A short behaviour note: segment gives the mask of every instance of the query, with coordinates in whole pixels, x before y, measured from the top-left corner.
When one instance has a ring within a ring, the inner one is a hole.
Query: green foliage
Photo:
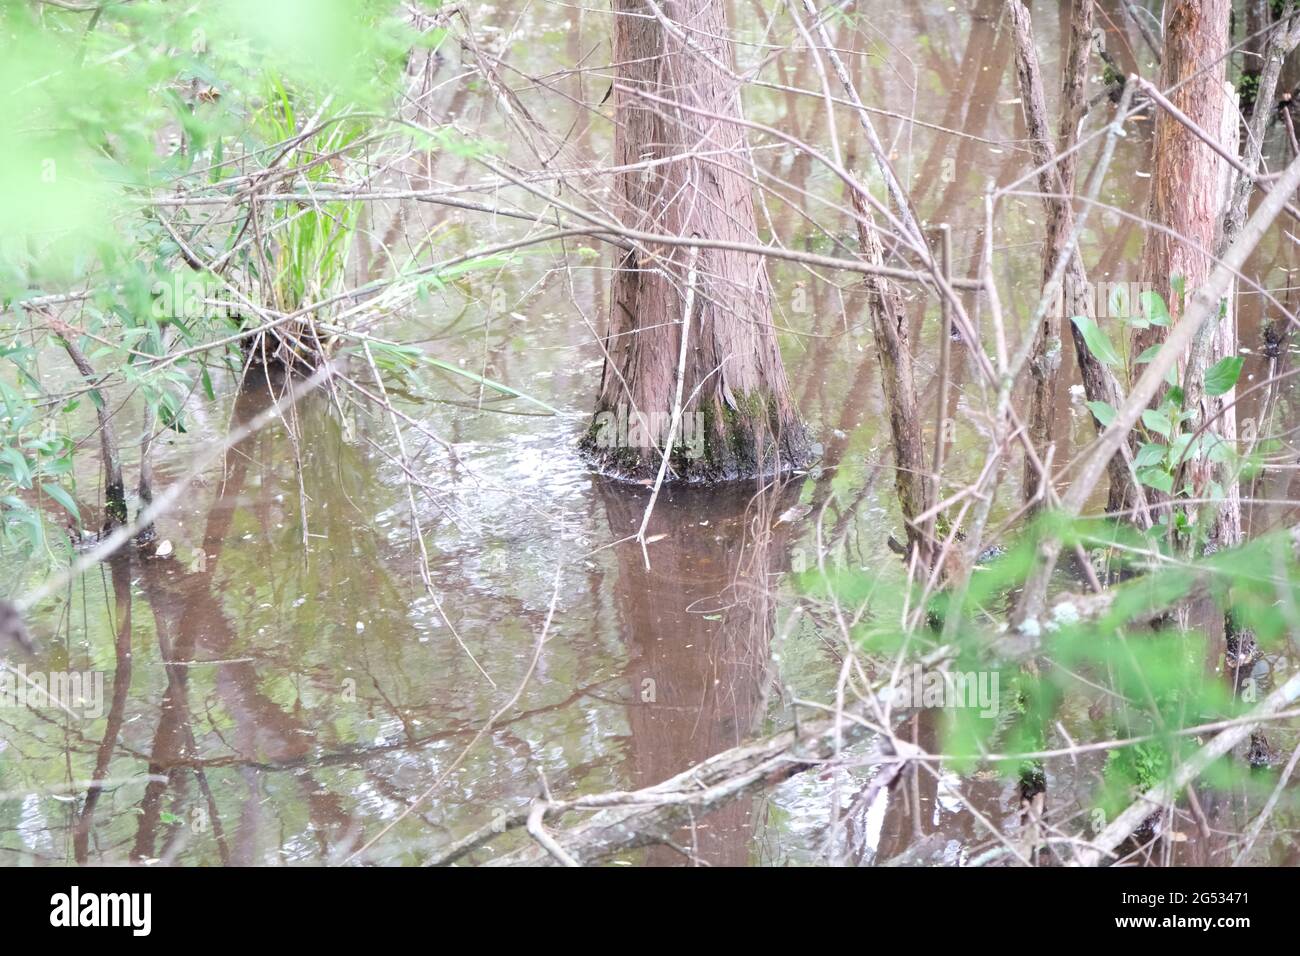
[[[175,176],[210,161],[214,180],[231,171],[221,160],[234,149],[257,149],[241,120],[254,112],[263,95],[265,63],[286,83],[356,109],[388,100],[407,50],[416,40],[396,16],[398,4],[384,0],[279,0],[272,4],[235,0],[207,4],[177,5],[155,2],[104,5],[94,17],[47,4],[6,4],[0,11],[0,28],[6,36],[6,55],[0,63],[0,87],[7,103],[0,124],[6,148],[0,158],[0,295],[10,299],[34,287],[82,279],[126,240],[152,237],[131,235],[139,220],[127,214],[143,194],[166,187]],[[157,150],[160,129],[177,143],[162,155]]]
[[[1190,428],[1195,422],[1195,412],[1183,408],[1185,397],[1173,367],[1166,377],[1167,387],[1157,407],[1143,410],[1134,467],[1138,482],[1167,496],[1197,494],[1221,500],[1222,488],[1213,481],[1208,488],[1177,487],[1186,464],[1205,458],[1214,463],[1230,463],[1237,452],[1210,428],[1198,433]],[[1103,328],[1089,316],[1076,316],[1072,319],[1090,353],[1106,366],[1132,375],[1135,367],[1152,362],[1162,347],[1160,343],[1148,347],[1135,357],[1128,368],[1123,355]],[[1224,395],[1236,385],[1245,362],[1242,356],[1230,356],[1214,364],[1204,375],[1204,393],[1210,396]],[[1160,294],[1149,290],[1139,293],[1139,313],[1127,316],[1127,323],[1134,328],[1170,325],[1172,320],[1168,305]],[[1111,426],[1118,412],[1106,401],[1088,401],[1087,406],[1102,427]],[[1184,536],[1196,530],[1187,513],[1179,513],[1174,520],[1178,531]],[[1182,277],[1176,275],[1170,278],[1175,297],[1181,303],[1185,291]],[[1162,534],[1169,528],[1168,515],[1155,531]]]
[[[88,335],[80,344],[98,375],[140,396],[159,424],[178,433],[186,430],[185,402],[197,389],[214,398],[210,368],[243,362],[234,346],[200,350],[241,330],[245,311],[234,288],[264,308],[287,312],[339,293],[355,235],[358,207],[348,202],[262,204],[256,218],[234,216],[225,245],[195,239],[214,206],[154,205],[154,199],[195,196],[243,177],[271,174],[266,189],[326,193],[340,184],[339,165],[376,136],[376,116],[397,100],[407,52],[438,37],[414,32],[397,0],[231,0],[193,5],[142,0],[72,8],[49,4],[8,3],[0,6],[0,29],[7,39],[0,77],[5,104],[0,127],[0,302],[4,307],[74,288],[90,290],[77,307],[77,321]],[[5,542],[35,553],[45,542],[40,514],[79,513],[70,491],[72,444],[51,415],[62,407],[45,394],[31,363],[49,339],[17,344],[16,331],[28,328],[27,315],[10,311],[0,324],[8,373],[0,381],[7,414],[0,426],[0,518]],[[177,237],[188,237],[199,260],[224,262],[220,276],[197,271]],[[62,410],[105,401],[97,389],[72,398]],[[212,301],[222,295],[238,304],[232,309]],[[163,361],[177,347],[191,354]]]
[[[1116,418],[1117,412],[1115,408],[1107,402],[1098,400],[1099,401],[1090,401],[1086,403],[1089,408],[1100,425],[1105,428],[1110,426]]]
[[[260,211],[268,217],[267,231],[272,238],[268,255],[270,271],[267,281],[269,305],[281,312],[293,312],[306,304],[326,300],[341,291],[349,253],[353,245],[360,203],[343,201],[277,203]],[[288,178],[299,193],[328,192],[334,178],[330,158],[340,156],[357,143],[367,128],[358,120],[346,116],[316,124],[320,129],[291,152],[284,168],[296,174]],[[264,106],[254,113],[252,127],[261,143],[290,143],[313,116],[300,116],[295,102],[302,97],[290,93],[278,76],[270,76]],[[260,263],[252,259],[249,264],[255,275]]]
[[[983,563],[973,575],[960,612],[947,592],[929,598],[929,629],[908,635],[899,626],[903,610],[921,598],[888,568],[878,572],[840,567],[806,571],[797,578],[800,590],[815,603],[833,598],[859,621],[852,634],[862,655],[881,662],[880,675],[892,673],[897,663],[924,655],[939,644],[939,628],[953,641],[950,671],[997,675],[1001,701],[993,720],[969,706],[944,706],[942,748],[959,771],[987,764],[980,756],[995,752],[1007,756],[995,764],[1005,779],[1018,779],[1028,764],[1023,756],[1098,737],[1127,741],[1110,751],[1097,804],[1111,814],[1130,802],[1134,793],[1161,781],[1175,760],[1201,745],[1195,737],[1179,730],[1239,715],[1252,704],[1235,698],[1228,683],[1208,666],[1217,646],[1200,632],[1147,622],[1200,587],[1221,615],[1231,609],[1241,627],[1252,629],[1265,652],[1285,644],[1291,610],[1277,596],[1294,592],[1300,576],[1289,536],[1280,533],[1188,563],[1126,568],[1123,556],[1153,544],[1132,526],[1097,520],[1064,521],[1049,512],[1006,552]],[[1062,537],[1067,552],[1077,544],[1087,551],[1109,553],[1112,571],[1138,571],[1139,577],[1114,587],[1113,599],[1103,614],[1089,618],[1069,601],[1055,603],[1049,622],[1036,633],[1042,647],[1032,659],[1010,660],[998,656],[1012,597],[1035,560],[1037,537],[1043,533]],[[1060,727],[1069,727],[1070,739],[1061,737]]]
[[[1171,768],[1171,756],[1166,742],[1151,741],[1109,751],[1104,769],[1104,788],[1097,803],[1106,813],[1108,817],[1116,815],[1128,806],[1138,794],[1158,785],[1167,775]]]
[[[1162,326],[1168,326],[1172,323],[1169,310],[1162,296],[1157,292],[1150,290],[1139,293],[1140,314],[1149,325]]]
[[[43,515],[61,510],[75,521],[80,522],[79,508],[64,483],[72,479],[75,443],[57,427],[57,423],[43,416],[37,404],[41,396],[35,372],[36,350],[15,344],[0,349],[0,354],[16,375],[15,385],[0,376],[0,541],[0,550],[12,559],[25,560],[43,551],[46,545]],[[70,411],[74,403],[70,401],[62,410]]]
[[[1213,396],[1221,395],[1231,390],[1238,380],[1245,360],[1239,356],[1229,356],[1219,361],[1206,372],[1204,380],[1204,389],[1207,394]]]
[[[1080,331],[1090,352],[1100,361],[1107,366],[1116,367],[1121,364],[1121,358],[1106,332],[1090,317],[1081,315],[1073,317],[1072,321]]]

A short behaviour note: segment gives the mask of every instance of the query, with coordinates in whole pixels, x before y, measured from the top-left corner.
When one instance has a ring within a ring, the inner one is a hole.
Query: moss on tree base
[[[808,465],[812,457],[807,427],[777,399],[756,392],[736,399],[734,408],[718,398],[711,398],[684,412],[675,434],[665,482],[684,484],[713,484],[778,475]],[[656,479],[662,462],[659,447],[668,436],[671,413],[642,414],[640,418],[624,409],[598,408],[579,446],[596,471],[612,479],[639,482]]]

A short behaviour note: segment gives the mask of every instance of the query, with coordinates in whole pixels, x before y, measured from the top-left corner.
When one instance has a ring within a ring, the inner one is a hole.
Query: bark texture
[[[1164,111],[1157,112],[1152,149],[1152,181],[1148,218],[1159,227],[1148,231],[1143,251],[1142,278],[1164,296],[1176,320],[1183,308],[1171,291],[1171,276],[1182,276],[1188,298],[1206,282],[1212,268],[1222,197],[1221,186],[1224,162],[1198,135]],[[1165,5],[1165,52],[1158,84],[1175,106],[1211,138],[1220,136],[1226,100],[1223,94],[1229,39],[1230,0],[1173,0]],[[1135,354],[1164,340],[1165,328],[1153,326],[1134,331]]]
[[[1196,127],[1195,131],[1164,109],[1157,110],[1152,144],[1151,191],[1147,217],[1153,225],[1146,233],[1141,266],[1141,282],[1164,297],[1175,324],[1212,271],[1223,201],[1223,179],[1226,163],[1204,139],[1220,140],[1227,104],[1223,89],[1230,35],[1231,0],[1172,0],[1164,8],[1165,50],[1158,85],[1175,107]],[[1169,327],[1153,326],[1132,331],[1131,354],[1135,357],[1167,338]],[[1185,385],[1194,342],[1178,359],[1178,382]],[[1216,320],[1212,316],[1200,335],[1214,335]],[[1149,496],[1157,505],[1169,496],[1153,489]],[[1162,384],[1154,399],[1162,402],[1167,389]],[[1181,282],[1183,293],[1175,292]]]
[[[683,379],[683,415],[703,428],[702,454],[691,453],[685,442],[674,442],[669,477],[688,481],[717,481],[775,473],[806,461],[808,441],[792,401],[772,322],[771,291],[763,257],[734,251],[650,245],[621,257],[613,284],[605,364],[592,429],[583,443],[603,471],[621,478],[652,479],[658,470],[663,429],[650,428],[654,443],[602,439],[601,416],[667,416],[673,411],[683,327],[690,325]],[[615,0],[615,165],[653,164],[618,174],[614,193],[618,215],[626,227],[654,233],[751,243],[758,241],[744,130],[734,121],[742,117],[738,85],[731,75],[732,56],[723,6],[718,0],[672,0],[652,6],[639,0]],[[693,315],[683,323],[690,272],[695,274]],[[641,92],[689,109],[642,97]]]
[[[908,318],[899,289],[885,277],[869,276],[864,279],[878,360],[881,370],[881,385],[888,414],[895,461],[895,485],[909,545],[925,568],[931,566],[933,546],[922,528],[915,519],[925,511],[931,500],[929,469],[926,460],[916,388]],[[883,262],[883,249],[872,212],[859,192],[853,191],[851,196],[860,244],[867,260],[875,265]]]
[[[1300,14],[1282,18],[1266,36],[1253,39],[1253,48],[1264,51],[1255,61],[1254,83],[1241,86],[1242,108],[1248,107],[1246,91],[1267,103],[1273,103],[1284,62],[1300,42]],[[1241,503],[1235,463],[1228,463],[1213,471],[1204,466],[1192,477],[1199,487],[1213,478],[1224,489],[1224,501],[1216,511],[1209,539],[1218,547],[1234,547],[1243,541]],[[1235,449],[1238,435],[1235,388],[1219,396],[1205,396],[1202,376],[1190,376],[1187,389],[1188,407],[1197,410],[1196,427],[1210,421],[1208,442],[1222,440]],[[1217,250],[1221,257],[1240,236],[1247,217],[1254,185],[1250,176],[1238,173],[1233,179],[1225,163],[1221,185],[1227,193]],[[1228,298],[1228,310],[1220,323],[1203,331],[1193,350],[1193,367],[1203,370],[1238,351],[1235,288]],[[1262,163],[1263,140],[1267,134],[1271,110],[1253,110],[1246,126],[1241,157],[1243,165],[1252,175],[1258,172]],[[1221,135],[1223,145],[1230,149],[1237,143],[1237,118],[1228,86]],[[1260,24],[1267,24],[1267,10],[1254,14]],[[1248,19],[1248,30],[1258,29]],[[1228,624],[1230,633],[1233,627],[1230,614]]]
[[[1211,463],[1207,453],[1221,441],[1235,452],[1238,436],[1235,387],[1217,396],[1205,394],[1204,373],[1221,360],[1238,354],[1236,283],[1235,279],[1225,299],[1225,307],[1220,317],[1203,327],[1191,348],[1185,385],[1185,406],[1196,413],[1190,424],[1194,430],[1205,426],[1204,453],[1192,456],[1184,466],[1198,497],[1209,496],[1211,482],[1217,482],[1222,490],[1222,500],[1210,508],[1213,516],[1208,537],[1216,547],[1235,547],[1243,543],[1240,495],[1235,463]],[[1236,147],[1238,130],[1236,101],[1232,85],[1224,82],[1221,96],[1225,104],[1219,133],[1221,145],[1230,152]],[[1219,208],[1226,210],[1220,237],[1220,252],[1226,250],[1224,243],[1232,217],[1230,168],[1222,161],[1219,165]],[[1237,222],[1232,238],[1241,230]],[[1197,506],[1189,506],[1194,514]]]

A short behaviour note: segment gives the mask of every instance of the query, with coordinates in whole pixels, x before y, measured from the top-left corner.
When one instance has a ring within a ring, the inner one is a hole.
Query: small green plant
[[[1168,497],[1204,497],[1220,502],[1225,494],[1219,482],[1211,480],[1205,488],[1196,488],[1187,474],[1187,465],[1204,459],[1215,465],[1231,464],[1237,450],[1211,430],[1196,427],[1197,412],[1185,407],[1186,397],[1175,366],[1166,377],[1166,387],[1157,406],[1143,411],[1134,456],[1135,475],[1141,484]],[[1126,349],[1118,348],[1098,322],[1087,316],[1075,316],[1072,320],[1080,332],[1090,353],[1131,385],[1141,365],[1151,363],[1163,345],[1152,345],[1130,360]],[[1132,313],[1115,309],[1132,329],[1169,326],[1172,321],[1169,306],[1158,292],[1147,290],[1139,294],[1139,309]],[[1215,363],[1204,374],[1202,388],[1207,396],[1221,396],[1235,387],[1245,362],[1241,356],[1229,356]],[[1186,511],[1178,510],[1172,519],[1167,511],[1159,514],[1156,532],[1161,535],[1172,528],[1185,537],[1195,531]],[[1101,426],[1108,427],[1116,418],[1117,410],[1105,401],[1089,401],[1088,407]],[[1171,277],[1171,288],[1180,307],[1186,290],[1181,276]],[[1127,343],[1130,335],[1123,335],[1120,342]]]
[[[303,200],[298,202],[273,204],[262,227],[269,237],[268,274],[263,277],[267,304],[285,314],[340,292],[355,235],[360,202]],[[338,174],[349,151],[361,138],[366,127],[345,115],[321,119],[318,114],[301,115],[297,105],[304,97],[290,92],[280,77],[269,77],[265,104],[254,116],[253,127],[261,141],[269,145],[293,143],[296,137],[310,134],[287,150],[282,190],[305,194],[336,191],[341,184]],[[313,124],[311,130],[301,129],[303,123]],[[258,262],[255,257],[249,264],[256,269]]]
[[[0,349],[0,353],[19,373],[18,385],[0,379],[0,549],[23,561],[32,557],[47,547],[45,528],[50,502],[80,524],[80,513],[73,495],[63,483],[71,481],[75,443],[58,429],[56,420],[43,416],[36,404],[41,395],[30,367],[35,358],[34,349],[12,345]],[[64,412],[74,411],[80,400],[71,398],[63,407]]]

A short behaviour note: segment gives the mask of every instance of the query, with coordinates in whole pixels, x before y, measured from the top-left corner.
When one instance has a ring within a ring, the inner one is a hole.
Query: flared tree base
[[[809,465],[813,457],[808,428],[788,410],[788,404],[755,393],[732,409],[720,399],[709,399],[684,414],[674,431],[670,412],[639,414],[624,407],[598,409],[579,447],[597,472],[612,479],[637,482],[653,481],[659,473],[663,448],[671,433],[673,440],[665,482],[698,485],[715,484],[780,475]]]

